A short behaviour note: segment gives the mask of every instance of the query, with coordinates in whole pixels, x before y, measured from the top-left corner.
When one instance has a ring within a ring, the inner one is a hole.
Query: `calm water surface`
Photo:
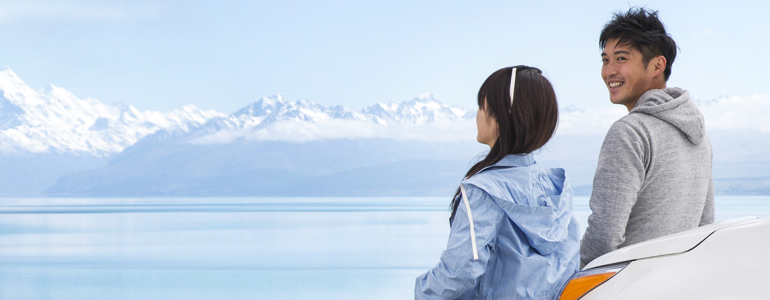
[[[443,198],[89,198],[24,198],[20,199],[0,199],[0,299],[412,299],[414,278],[429,269],[438,261],[448,236],[448,200]],[[770,216],[770,196],[717,196],[717,221],[743,216]],[[590,211],[585,197],[575,198],[574,208],[583,230]]]

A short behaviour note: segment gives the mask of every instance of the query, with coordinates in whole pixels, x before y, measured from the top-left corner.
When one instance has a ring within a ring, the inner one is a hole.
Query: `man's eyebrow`
[[[625,50],[619,50],[612,53],[615,55],[623,54],[630,55],[630,52]],[[602,51],[601,56],[607,56],[609,55],[605,52],[603,52]]]

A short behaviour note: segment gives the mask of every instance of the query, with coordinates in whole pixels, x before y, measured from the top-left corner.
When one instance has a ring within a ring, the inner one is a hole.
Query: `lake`
[[[16,198],[0,200],[0,299],[412,299],[414,278],[434,266],[445,246],[448,234],[448,198]],[[716,221],[743,216],[770,216],[770,196],[716,196]],[[574,209],[584,231],[589,211],[587,197],[575,197]]]

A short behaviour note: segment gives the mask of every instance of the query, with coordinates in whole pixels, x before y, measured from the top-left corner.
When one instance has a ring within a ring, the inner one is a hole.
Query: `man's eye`
[[[627,59],[624,57],[618,57],[617,60],[619,61],[623,61]]]
[[[606,58],[602,58],[602,62],[604,63],[608,63],[610,61]]]

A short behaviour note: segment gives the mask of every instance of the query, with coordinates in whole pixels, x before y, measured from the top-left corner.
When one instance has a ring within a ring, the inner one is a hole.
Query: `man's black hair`
[[[664,79],[667,81],[671,73],[671,68],[677,53],[677,48],[676,44],[671,36],[667,34],[664,26],[658,17],[658,11],[649,11],[644,8],[632,7],[625,13],[619,12],[615,13],[612,20],[606,24],[600,35],[600,46],[603,50],[608,40],[618,39],[617,45],[627,45],[631,48],[641,52],[645,66],[655,57],[662,55],[666,58],[666,67],[664,71]]]

